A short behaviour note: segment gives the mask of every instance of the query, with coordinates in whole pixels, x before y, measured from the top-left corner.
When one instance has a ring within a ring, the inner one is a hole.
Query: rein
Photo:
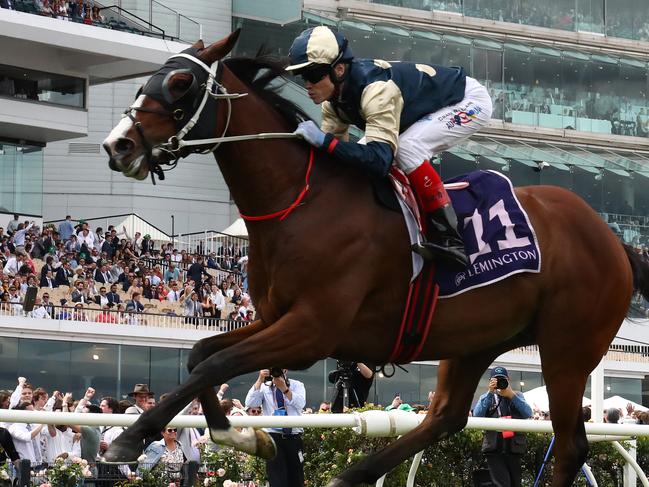
[[[219,72],[219,60],[209,66],[194,56],[184,53],[172,55],[169,59],[182,58],[190,61],[207,72],[207,81],[200,86],[203,92],[202,100],[187,123],[164,143],[152,146],[149,142],[140,123],[134,117],[133,112],[146,112],[166,115],[166,113],[158,110],[131,105],[124,113],[133,123],[145,149],[145,157],[151,174],[152,184],[156,184],[155,175],[161,180],[165,178],[164,173],[176,167],[180,158],[187,156],[180,152],[188,147],[190,153],[196,153],[205,154],[212,153],[223,143],[252,140],[301,138],[296,134],[291,132],[248,134],[244,135],[230,136],[225,135],[229,127],[232,113],[232,100],[244,97],[249,93],[231,93],[216,79]],[[209,98],[216,100],[222,99],[227,102],[227,115],[225,125],[220,137],[204,139],[184,140],[185,136],[196,126]],[[295,208],[301,204],[309,189],[309,182],[314,160],[314,150],[311,146],[305,178],[305,184],[295,200],[285,209],[269,214],[254,216],[240,214],[243,219],[249,221],[263,221],[278,218],[282,222]],[[156,149],[172,157],[169,162],[162,162],[153,158],[153,153]],[[180,108],[175,109],[172,103],[171,110],[174,120],[181,121],[184,117],[184,111]],[[204,150],[200,150],[200,146],[210,146]],[[162,169],[163,165],[170,166],[166,169]],[[167,77],[176,72],[172,71]],[[143,94],[147,95],[144,89]]]
[[[292,204],[288,207],[282,210],[270,214],[255,216],[251,216],[240,213],[240,216],[247,221],[263,221],[278,218],[282,221],[301,203],[310,188],[309,181],[314,159],[314,150],[311,146],[309,160],[305,177],[305,185],[302,190]]]

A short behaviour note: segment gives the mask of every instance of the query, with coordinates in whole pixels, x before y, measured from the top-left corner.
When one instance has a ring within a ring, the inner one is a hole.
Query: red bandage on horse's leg
[[[431,212],[450,203],[450,199],[441,179],[436,171],[429,162],[426,160],[416,169],[408,174],[409,180],[421,202],[423,210],[427,213]]]

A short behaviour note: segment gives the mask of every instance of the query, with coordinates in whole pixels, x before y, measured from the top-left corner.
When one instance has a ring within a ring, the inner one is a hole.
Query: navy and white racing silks
[[[430,64],[363,59],[354,59],[349,64],[340,94],[333,100],[324,102],[322,108],[322,130],[327,133],[323,146],[339,160],[381,176],[387,175],[398,145],[399,134],[425,116],[461,101],[465,96],[466,75],[462,67],[447,67]],[[345,142],[350,123],[365,131],[366,145]]]

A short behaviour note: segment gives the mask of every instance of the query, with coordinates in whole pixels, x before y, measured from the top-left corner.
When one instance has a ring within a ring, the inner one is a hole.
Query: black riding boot
[[[413,245],[413,250],[418,253],[427,260],[433,260],[437,258],[452,262],[463,267],[467,267],[469,263],[465,250],[463,241],[457,230],[457,216],[451,204],[448,204],[428,214],[431,227],[429,232],[430,241],[420,243]]]

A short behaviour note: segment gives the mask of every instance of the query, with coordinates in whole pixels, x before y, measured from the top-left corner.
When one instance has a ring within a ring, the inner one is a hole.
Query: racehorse
[[[161,166],[198,148],[214,152],[219,167],[241,214],[266,218],[248,220],[250,291],[259,317],[248,326],[199,341],[191,351],[188,379],[154,408],[146,412],[110,446],[105,460],[116,462],[134,461],[142,451],[142,438],[159,432],[190,400],[199,396],[214,440],[268,458],[275,450],[262,431],[247,435],[231,428],[216,399],[213,386],[271,365],[301,370],[326,357],[379,364],[386,363],[398,334],[412,270],[409,240],[402,216],[376,204],[370,180],[364,173],[335,161],[298,140],[241,139],[236,137],[272,132],[293,132],[300,116],[299,110],[279,95],[271,82],[282,75],[282,65],[265,57],[225,59],[239,37],[237,32],[205,48],[200,40],[182,57],[173,57],[153,75],[104,143],[111,169],[144,180],[151,171],[160,175]],[[426,418],[417,428],[335,477],[328,487],[343,487],[373,482],[409,457],[465,426],[473,395],[483,371],[501,354],[516,347],[538,344],[552,412],[556,462],[552,486],[570,486],[588,451],[580,401],[590,372],[600,362],[626,315],[635,288],[649,298],[649,268],[631,248],[624,246],[597,214],[579,196],[556,186],[529,186],[514,190],[535,229],[544,262],[540,273],[525,273],[440,301],[419,360],[440,359],[437,388]],[[178,143],[187,137],[213,137],[195,147]],[[193,127],[186,125],[191,116],[197,122]]]

